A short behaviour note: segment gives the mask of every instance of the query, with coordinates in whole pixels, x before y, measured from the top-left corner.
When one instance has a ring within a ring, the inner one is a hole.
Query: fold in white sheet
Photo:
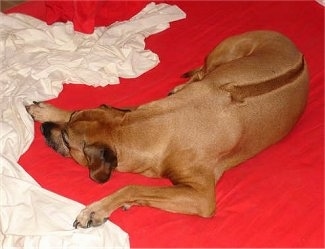
[[[65,24],[57,23],[50,26],[33,18],[15,14],[10,16],[2,16],[0,25],[5,29],[1,33],[1,51],[2,63],[1,72],[9,76],[16,74],[24,78],[28,77],[28,84],[32,85],[36,82],[52,83],[59,88],[62,84],[62,80],[71,83],[83,83],[88,85],[101,86],[119,83],[119,77],[126,78],[134,78],[155,67],[159,62],[158,56],[149,50],[145,50],[145,38],[150,35],[161,31],[169,27],[169,22],[184,18],[185,14],[175,6],[171,6],[164,4],[149,4],[137,15],[127,21],[115,23],[108,28],[96,28],[93,34],[89,35],[74,32],[72,23]],[[16,31],[11,30],[13,21],[17,27]]]
[[[2,248],[42,248],[47,249],[56,248],[74,248],[79,249],[83,248],[87,249],[92,248],[110,248],[114,247],[129,248],[129,243],[127,234],[111,222],[105,223],[103,227],[86,229],[74,229],[71,223],[73,219],[83,207],[83,205],[55,194],[49,192],[35,184],[31,184],[30,182],[13,177],[1,175],[1,196],[3,204],[1,206],[1,227],[4,238],[1,244]]]
[[[29,148],[34,136],[34,124],[23,106],[35,100],[41,101],[56,97],[62,89],[62,83],[82,83],[94,86],[104,86],[108,84],[115,84],[119,82],[119,77],[136,77],[149,70],[159,63],[158,56],[145,48],[144,39],[150,35],[164,30],[169,27],[169,22],[185,18],[185,14],[176,6],[150,3],[140,13],[127,21],[115,23],[109,27],[96,28],[93,34],[89,35],[74,32],[72,23],[59,23],[49,26],[37,19],[21,14],[15,14],[7,15],[0,13],[0,168],[0,229],[0,248],[7,248],[120,248],[129,248],[128,235],[117,226],[108,221],[104,226],[88,229],[73,229],[72,224],[78,213],[84,206],[81,204],[41,188],[37,182],[17,163],[18,158]]]

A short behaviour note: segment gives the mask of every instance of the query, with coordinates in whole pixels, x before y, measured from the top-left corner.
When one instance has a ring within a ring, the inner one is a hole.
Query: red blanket
[[[155,68],[136,79],[122,79],[119,85],[95,88],[82,85],[66,85],[60,96],[50,102],[64,108],[76,109],[87,107],[95,107],[103,103],[119,107],[137,105],[166,96],[169,90],[183,82],[179,75],[202,64],[204,57],[221,40],[231,35],[255,29],[269,29],[282,32],[293,40],[304,54],[310,70],[310,93],[306,111],[294,129],[285,139],[244,163],[226,172],[216,186],[217,212],[213,218],[206,219],[193,216],[169,213],[156,209],[145,207],[133,207],[127,211],[118,210],[111,215],[110,219],[130,234],[131,247],[324,247],[324,58],[324,7],[314,1],[276,2],[211,2],[174,1],[169,4],[177,4],[187,15],[186,19],[172,23],[170,29],[150,37],[146,41],[146,47],[159,55],[161,63]],[[166,179],[151,179],[138,175],[115,172],[110,181],[102,185],[94,183],[88,176],[88,171],[71,160],[62,157],[46,146],[39,130],[39,124],[35,124],[36,133],[35,139],[29,150],[22,156],[19,162],[43,187],[85,204],[95,201],[128,184],[157,185],[170,184]],[[72,20],[79,31],[91,32],[94,26],[110,24],[115,21],[129,18],[140,10],[146,3],[142,2],[121,2],[107,1],[99,7],[96,3],[80,3],[76,5],[66,2],[64,7],[58,3],[31,1],[9,11],[25,13],[39,18],[48,22]]]

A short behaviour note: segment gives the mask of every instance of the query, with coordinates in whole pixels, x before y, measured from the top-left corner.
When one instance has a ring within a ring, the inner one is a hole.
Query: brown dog
[[[303,56],[289,39],[278,33],[267,31],[255,31],[228,38],[219,44],[208,56],[203,67],[191,72],[190,84],[185,84],[176,88],[169,97],[140,106],[133,110],[122,110],[105,106],[93,109],[70,112],[58,109],[45,103],[37,103],[26,108],[36,121],[43,122],[42,131],[49,145],[64,156],[71,157],[80,164],[88,167],[92,179],[102,184],[108,180],[113,169],[123,172],[139,173],[151,177],[166,177],[172,181],[173,186],[163,187],[127,186],[112,194],[86,207],[78,216],[74,224],[75,227],[100,226],[114,210],[120,207],[128,208],[133,205],[145,205],[173,212],[209,217],[214,214],[216,205],[215,194],[215,185],[224,171],[242,162],[283,138],[293,127],[302,113],[305,106],[308,89],[308,77],[307,66]]]

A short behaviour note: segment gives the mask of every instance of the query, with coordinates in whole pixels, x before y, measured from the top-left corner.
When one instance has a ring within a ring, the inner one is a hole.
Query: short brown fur
[[[112,170],[137,173],[152,177],[165,177],[170,179],[174,186],[163,187],[127,186],[108,196],[87,206],[78,216],[74,224],[75,227],[100,226],[114,210],[120,207],[128,208],[133,205],[145,205],[173,212],[210,217],[214,214],[216,205],[215,194],[215,185],[224,171],[252,157],[269,146],[277,142],[289,133],[301,115],[305,107],[308,90],[308,77],[307,66],[303,56],[289,39],[278,33],[270,31],[254,31],[231,37],[224,40],[208,55],[202,67],[186,74],[191,77],[187,84],[176,87],[168,97],[128,110],[122,110],[106,106],[102,106],[98,108],[73,112],[61,110],[44,103],[37,103],[26,108],[36,121],[43,122],[42,129],[48,143],[64,156],[71,157],[79,163],[88,167],[92,180],[102,183],[108,180]]]

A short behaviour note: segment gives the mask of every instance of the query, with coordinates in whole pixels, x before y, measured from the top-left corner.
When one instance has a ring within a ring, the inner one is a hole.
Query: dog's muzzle
[[[43,135],[48,145],[57,152],[66,157],[69,156],[69,150],[65,144],[62,137],[60,124],[59,126],[58,124],[51,122],[46,122],[42,124],[40,128]]]
[[[53,128],[57,127],[58,126],[54,123],[50,122],[46,122],[42,124],[40,128],[41,130],[41,132],[46,139],[51,137],[51,132]]]

